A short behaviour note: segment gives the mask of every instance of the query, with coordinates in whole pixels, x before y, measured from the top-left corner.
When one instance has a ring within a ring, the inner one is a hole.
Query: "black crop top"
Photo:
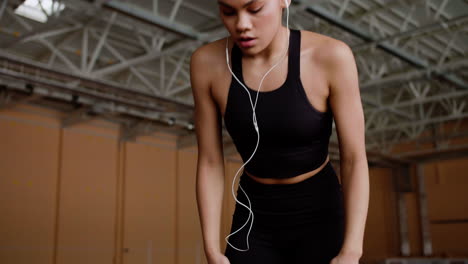
[[[333,115],[328,101],[328,110],[324,112],[319,111],[310,104],[300,80],[300,45],[301,35],[300,31],[291,29],[288,62],[288,74],[285,82],[277,89],[270,91],[259,91],[256,112],[260,136],[259,145],[253,157],[244,167],[246,171],[258,177],[267,178],[291,178],[318,168],[325,161],[328,154],[329,140],[332,130]],[[226,109],[224,117],[225,126],[244,162],[248,160],[255,149],[257,142],[257,133],[254,127],[252,117],[252,109],[247,91],[232,77],[228,95]],[[242,53],[235,43],[231,53],[232,69],[237,77],[249,90],[254,104],[258,88],[254,89],[245,85],[242,73]]]

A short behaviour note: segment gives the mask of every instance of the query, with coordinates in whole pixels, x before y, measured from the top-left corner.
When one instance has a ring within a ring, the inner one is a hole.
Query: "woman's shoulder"
[[[192,55],[192,60],[195,60],[197,64],[202,64],[199,66],[209,66],[218,65],[222,59],[225,59],[225,45],[226,37],[204,44],[196,48]],[[211,72],[213,70],[211,66],[210,68]]]
[[[205,84],[201,86],[203,86],[207,89],[211,89],[211,85],[212,85],[216,76],[219,76],[221,70],[223,69],[222,66],[217,66],[227,63],[222,61],[223,57],[225,60],[225,54],[223,53],[222,44],[223,39],[219,39],[202,45],[196,48],[194,52],[192,53],[190,63],[190,72],[192,80]]]
[[[351,48],[343,41],[326,35],[315,32],[305,30],[301,30],[301,56],[304,54],[311,54],[311,59],[322,64],[326,64],[327,65],[331,64],[336,63],[336,60],[340,60],[344,57],[341,57],[347,53],[351,52]]]

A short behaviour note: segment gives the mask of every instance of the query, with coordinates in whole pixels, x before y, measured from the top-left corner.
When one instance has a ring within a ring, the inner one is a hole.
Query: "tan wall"
[[[45,120],[41,118],[21,113],[0,113],[0,227],[0,263],[52,263],[55,242],[57,207],[57,182],[59,171],[58,150],[60,146],[59,141],[60,134],[54,122]]]
[[[434,254],[441,256],[468,256],[468,191],[468,159],[449,160],[435,163],[430,163],[424,166],[426,183],[426,187],[428,194],[428,211],[430,223],[430,230],[432,237]]]
[[[398,226],[398,220],[396,208],[395,209],[397,196],[392,187],[393,183],[391,170],[382,168],[370,168],[369,174],[370,188],[369,211],[366,223],[364,242],[363,255],[362,259],[363,263],[372,263],[375,261],[380,260],[388,256],[398,255],[399,249]]]
[[[1,170],[0,231],[1,235],[0,263],[113,263],[114,256],[121,257],[124,263],[176,263],[177,205],[178,154],[174,136],[142,137],[133,142],[118,144],[118,127],[114,124],[98,120],[63,129],[59,125],[59,114],[51,111],[23,106],[18,109],[0,112],[0,164]],[[120,255],[116,248],[121,247],[129,251]]]
[[[137,138],[136,142],[118,143],[118,126],[108,122],[97,120],[63,129],[59,125],[60,113],[28,106],[21,106],[15,109],[0,112],[0,235],[0,263],[113,263],[114,258],[119,263],[206,263],[203,248],[195,195],[196,147],[177,150],[175,136],[159,133]],[[371,198],[365,237],[363,263],[370,263],[376,260],[399,254],[399,245],[396,200],[391,173],[388,169],[370,168]],[[425,171],[428,196],[430,221],[468,219],[468,200],[464,192],[468,182],[467,173],[467,159],[425,164]],[[468,254],[462,246],[467,244],[468,225],[464,223],[430,224],[435,252],[439,254],[453,255]],[[226,175],[220,240],[222,250],[226,247],[225,238],[229,232],[235,201],[231,193],[231,186],[234,175],[242,164],[234,159],[226,159],[225,168]],[[421,248],[417,194],[408,192],[405,196],[408,208],[411,250],[414,255],[422,253]],[[239,177],[233,186],[236,191]]]

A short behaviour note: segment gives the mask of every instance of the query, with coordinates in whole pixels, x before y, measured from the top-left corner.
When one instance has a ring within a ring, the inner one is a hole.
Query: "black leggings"
[[[344,209],[342,189],[331,163],[327,162],[326,166],[315,175],[301,182],[292,184],[263,184],[254,180],[244,173],[240,177],[240,184],[250,200],[252,208],[254,220],[248,239],[249,243],[249,251],[239,251],[226,244],[225,255],[229,260],[231,264],[257,264],[261,263],[272,264],[328,264],[340,251],[344,237]],[[237,202],[232,217],[232,224],[230,233],[236,232],[247,220],[249,211]],[[252,215],[248,223],[239,231],[228,238],[230,243],[239,249],[247,249],[247,236],[252,220]],[[237,193],[237,199],[248,206],[249,204],[244,193],[238,186]]]

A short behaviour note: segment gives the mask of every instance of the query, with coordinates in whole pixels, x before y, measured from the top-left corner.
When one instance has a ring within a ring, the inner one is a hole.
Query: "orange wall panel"
[[[127,264],[138,263],[175,263],[176,245],[176,175],[177,151],[171,147],[160,147],[142,143],[127,143],[125,150],[124,194],[125,198],[124,211],[124,248],[129,249],[124,255],[123,263]]]
[[[177,171],[177,202],[178,200],[177,210],[177,264],[194,263],[206,263],[206,259],[204,253],[202,234],[197,207],[196,196],[196,180],[197,158],[197,153],[196,149],[183,149],[178,151],[177,158],[178,162]]]
[[[58,128],[54,128],[53,119],[48,126],[40,126],[32,122],[28,122],[12,114],[0,113],[0,225],[0,263],[24,264],[28,263],[47,264],[52,263],[53,258],[55,219],[57,194],[58,138]]]
[[[468,257],[468,225],[468,199],[467,195],[468,185],[468,179],[467,175],[468,167],[468,159],[456,159],[430,163],[424,165],[428,205],[428,211],[434,254],[440,256]]]
[[[63,130],[62,147],[62,157],[60,185],[59,219],[57,257],[57,263],[71,264],[76,263],[112,263],[114,251],[115,228],[116,190],[116,180],[117,144],[115,139],[89,134],[81,130],[76,131],[72,128]]]
[[[370,168],[369,172],[370,188],[370,195],[369,208],[364,237],[363,258],[362,256],[363,263],[368,263],[372,261],[379,260],[386,256],[394,256],[399,254],[398,221],[396,206],[396,194],[393,187],[392,172],[390,169],[378,168]]]
[[[468,252],[467,248],[468,242],[468,223],[452,223],[448,224],[432,224],[430,228],[433,244],[433,250],[435,255],[439,256],[459,258],[464,257],[468,257]]]

